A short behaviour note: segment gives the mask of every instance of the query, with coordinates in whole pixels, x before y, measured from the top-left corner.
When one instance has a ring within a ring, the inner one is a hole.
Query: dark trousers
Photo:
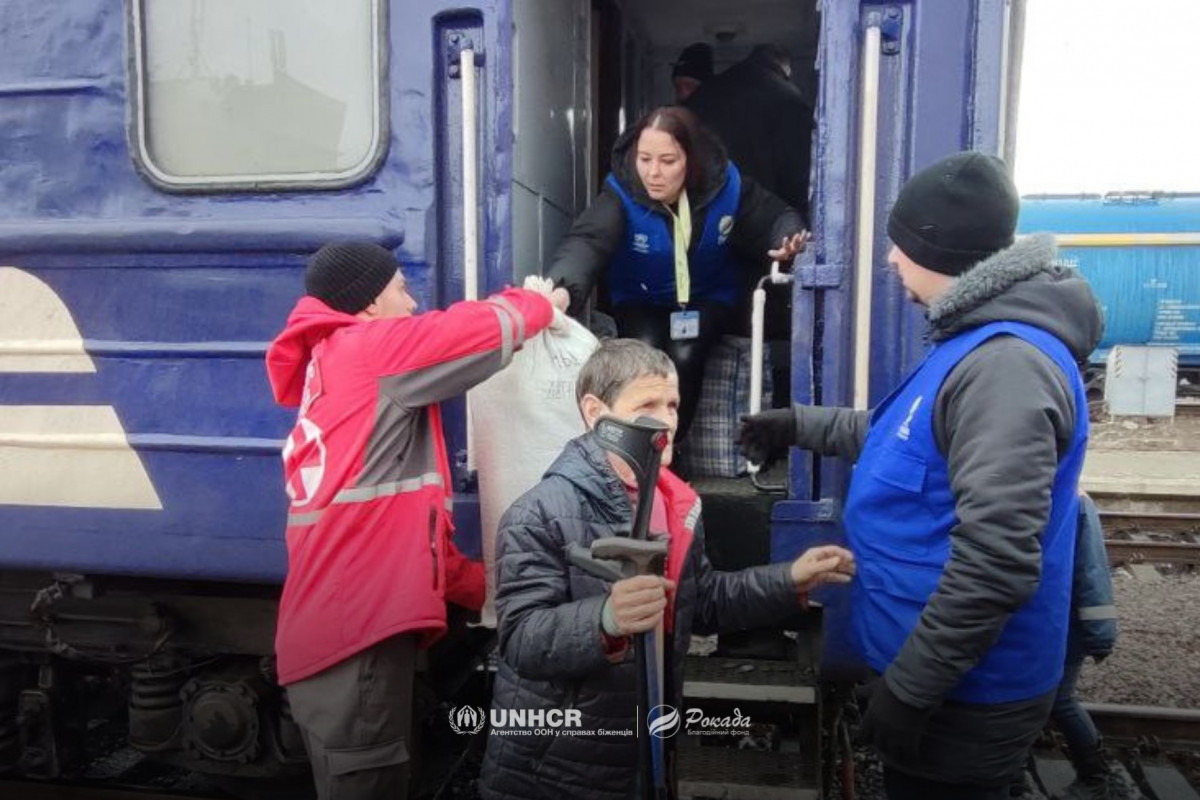
[[[403,800],[407,796],[410,773],[409,743],[411,736],[414,671],[417,651],[416,636],[400,635],[385,640],[313,676],[286,687],[294,719],[300,727],[308,751],[319,800]]]
[[[889,767],[884,768],[884,787],[888,800],[1006,800],[1009,796],[1009,789],[1007,785],[996,787],[985,787],[963,784],[954,784],[942,783],[906,774]]]
[[[668,307],[627,304],[614,307],[614,315],[620,336],[640,340],[667,353],[675,365],[678,374],[680,393],[679,421],[676,437],[677,441],[683,439],[689,430],[698,405],[707,357],[714,344],[731,328],[734,312],[732,306],[711,301],[700,300],[689,303],[688,309],[700,312],[699,336],[685,340],[673,340],[670,335],[670,316],[677,309]]]

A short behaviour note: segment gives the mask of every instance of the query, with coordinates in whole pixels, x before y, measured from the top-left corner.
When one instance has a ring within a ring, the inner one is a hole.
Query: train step
[[[725,658],[718,656],[689,656],[685,669],[684,696],[689,702],[701,704],[705,701],[736,701],[811,705],[817,703],[816,674],[810,666],[794,661]]]
[[[749,750],[681,743],[678,750],[678,797],[683,798],[720,798],[724,800],[817,800],[820,796],[815,770],[795,753]]]
[[[702,514],[705,536],[705,551],[715,569],[733,571],[770,562],[770,529],[772,508],[776,502],[786,496],[763,493],[757,490],[748,478],[695,478],[690,484],[702,497]],[[786,479],[786,470],[764,473],[764,480],[782,484]]]

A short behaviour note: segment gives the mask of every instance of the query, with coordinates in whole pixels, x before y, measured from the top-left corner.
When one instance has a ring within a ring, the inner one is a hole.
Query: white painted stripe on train
[[[67,307],[48,285],[34,276],[12,267],[0,266],[0,373],[92,373],[96,371],[93,361],[84,351],[82,337]]]
[[[113,408],[108,406],[0,406],[0,504],[35,506],[162,510],[162,503],[138,455],[131,447]]]
[[[25,405],[0,407],[0,505],[162,510],[162,503],[137,453],[132,449],[113,406],[61,406]],[[96,373],[94,362],[84,351],[82,336],[68,308],[48,285],[30,273],[0,265],[0,373]]]

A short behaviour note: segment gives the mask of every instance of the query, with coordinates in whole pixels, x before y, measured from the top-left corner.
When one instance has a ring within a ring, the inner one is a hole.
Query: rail
[[[1106,534],[1110,535],[1123,532],[1151,532],[1158,533],[1187,534],[1200,532],[1200,513],[1160,511],[1125,511],[1101,510],[1100,515],[1101,522]]]
[[[1106,539],[1106,547],[1110,564],[1114,565],[1129,563],[1150,563],[1200,566],[1200,543],[1192,543]]]
[[[1106,740],[1138,744],[1147,742],[1163,749],[1192,751],[1200,748],[1200,710],[1116,704],[1084,704],[1086,709]]]

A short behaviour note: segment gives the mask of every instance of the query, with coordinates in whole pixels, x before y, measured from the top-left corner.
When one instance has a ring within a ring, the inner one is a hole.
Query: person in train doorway
[[[651,111],[617,140],[612,157],[612,169],[599,196],[576,221],[554,255],[546,273],[556,283],[555,297],[569,301],[570,314],[581,312],[601,272],[607,270],[608,289],[619,336],[639,339],[668,353],[677,370],[681,398],[677,439],[685,440],[698,404],[706,358],[713,345],[749,310],[742,294],[743,273],[773,259],[789,262],[804,246],[805,231],[802,216],[740,172],[719,143],[685,108],[665,106]]]
[[[287,524],[288,571],[282,594],[276,637],[277,672],[308,750],[319,798],[405,798],[410,771],[409,750],[415,656],[446,630],[446,602],[479,610],[485,596],[482,564],[467,560],[451,543],[450,474],[438,402],[461,393],[504,367],[522,341],[549,325],[554,311],[546,295],[509,288],[486,301],[456,303],[446,310],[419,315],[393,253],[372,243],[344,242],[325,245],[307,262],[305,292],[267,352],[266,367],[276,402],[300,411],[282,452],[289,505]]]
[[[700,85],[713,77],[713,50],[709,44],[701,42],[689,45],[681,51],[677,60],[672,63],[672,81],[675,91],[677,103],[682,104]]]
[[[786,444],[856,460],[843,513],[845,533],[859,565],[851,602],[852,633],[867,663],[878,674],[860,729],[861,738],[875,746],[883,761],[889,800],[1005,798],[1053,705],[1065,662],[1078,508],[1077,486],[1088,437],[1087,404],[1079,367],[1100,340],[1102,321],[1095,297],[1079,273],[1056,264],[1054,238],[1040,234],[1014,241],[1019,199],[1004,162],[990,155],[964,151],[917,172],[903,187],[889,217],[890,262],[910,298],[926,308],[931,346],[918,368],[871,412],[798,405],[743,418],[740,438],[745,455],[757,462],[767,460]]]
[[[540,483],[516,501],[502,518],[497,537],[496,598],[499,663],[493,690],[493,710],[579,710],[582,720],[569,736],[536,731],[530,736],[489,735],[479,786],[483,800],[622,800],[637,796],[638,741],[633,732],[648,735],[638,715],[637,674],[631,638],[663,625],[668,632],[664,647],[668,687],[663,701],[681,710],[683,667],[692,633],[710,633],[779,623],[804,610],[806,594],[817,585],[847,583],[855,568],[850,551],[834,545],[813,547],[794,561],[729,572],[715,571],[706,558],[698,494],[670,471],[680,398],[675,367],[665,353],[637,340],[614,339],[603,342],[581,369],[575,391],[588,432],[568,443]],[[665,577],[646,575],[607,583],[571,565],[566,557],[569,544],[587,548],[598,538],[629,534],[638,492],[633,472],[624,462],[602,449],[591,430],[604,414],[627,420],[650,415],[670,429],[654,496],[649,531],[652,538],[669,537]]]
[[[791,59],[787,49],[765,43],[754,48],[749,56],[707,81],[687,98],[685,105],[722,139],[731,160],[746,174],[808,219],[813,110],[791,78]],[[790,352],[792,308],[791,286],[768,285],[764,335],[770,346],[774,387],[790,387],[791,363]],[[773,392],[775,406],[786,408],[790,401],[790,390]],[[750,290],[763,274],[761,270],[746,274],[746,287]]]

